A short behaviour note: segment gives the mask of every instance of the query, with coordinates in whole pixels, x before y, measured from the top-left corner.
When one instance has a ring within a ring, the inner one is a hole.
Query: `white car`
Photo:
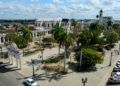
[[[30,78],[26,79],[25,83],[29,86],[38,86],[37,82],[32,79],[33,78]]]

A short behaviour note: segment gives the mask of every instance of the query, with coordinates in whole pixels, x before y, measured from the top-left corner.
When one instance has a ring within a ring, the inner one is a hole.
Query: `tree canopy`
[[[115,31],[111,31],[113,32],[108,32],[105,34],[106,40],[108,44],[112,44],[118,42],[119,38],[118,32],[117,34]]]
[[[83,49],[82,60],[82,69],[89,69],[87,68],[95,67],[96,64],[99,64],[103,62],[103,58],[101,53],[100,53],[95,50],[89,48],[85,48]],[[79,62],[80,60],[80,52],[77,52],[75,55],[76,60]]]

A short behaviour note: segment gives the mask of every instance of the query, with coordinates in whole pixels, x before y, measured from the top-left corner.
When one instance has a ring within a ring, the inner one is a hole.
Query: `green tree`
[[[100,31],[104,28],[97,22],[93,22],[95,23],[91,23],[89,29],[92,30],[99,30]]]
[[[45,37],[47,38],[43,38],[42,42],[43,40],[43,43],[47,44],[51,44],[52,40],[52,38],[48,37],[50,38]]]
[[[91,40],[92,36],[92,32],[89,31],[89,30],[86,30],[82,31],[83,32],[79,35],[78,39],[78,43],[80,46],[80,43],[82,47],[85,47],[90,45]]]
[[[17,44],[18,48],[25,48],[27,46],[27,42],[25,38],[24,39],[22,35],[20,35],[16,38],[15,43]]]
[[[33,37],[32,36],[32,32],[30,31],[28,26],[23,26],[22,32],[22,36],[26,39],[27,43],[31,42]]]
[[[112,29],[113,23],[110,19],[107,23],[107,29]]]
[[[117,34],[115,31],[111,31],[113,32],[107,32],[105,35],[107,43],[112,45],[114,43],[118,42],[119,38],[118,32]]]
[[[27,46],[27,42],[25,38],[21,35],[19,35],[16,33],[9,33],[6,35],[6,39],[12,42],[15,42],[17,44],[18,48],[23,48]]]
[[[120,24],[113,24],[113,29],[120,29]]]
[[[113,27],[114,31],[119,34],[120,37],[120,24],[114,24]]]
[[[62,40],[62,44],[64,47],[64,52],[65,50],[64,57],[64,69],[65,71],[66,59],[67,57],[68,59],[68,50],[71,45],[73,45],[74,39],[73,41],[72,34],[68,33],[66,32],[68,31],[64,32],[61,36]]]
[[[38,32],[39,42],[40,46],[43,38],[44,38],[45,34],[45,32]]]
[[[15,43],[15,39],[19,36],[15,33],[8,33],[6,36],[6,40],[9,41],[14,41]]]
[[[32,33],[29,29],[28,26],[23,26],[22,33],[23,34],[19,34],[16,32],[12,33],[8,33],[6,36],[7,41],[11,41],[16,43],[19,48],[23,48],[27,46],[30,41],[32,41]]]
[[[60,55],[60,49],[62,42],[62,36],[64,33],[65,29],[57,23],[53,28],[53,32],[54,38],[59,45],[59,49],[58,52]]]
[[[89,48],[85,48],[83,49],[82,60],[82,65],[81,63],[82,67],[82,70],[89,69],[87,68],[95,67],[97,63],[98,64],[99,64],[103,62],[102,54],[98,52],[95,50]],[[80,53],[78,52],[76,52],[75,57],[77,58],[75,58],[79,63],[80,59]]]

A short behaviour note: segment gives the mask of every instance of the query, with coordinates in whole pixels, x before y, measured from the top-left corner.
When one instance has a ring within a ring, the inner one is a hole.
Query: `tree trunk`
[[[18,67],[18,59],[16,57],[16,67]]]
[[[81,70],[82,60],[82,50],[81,48],[80,55],[80,68]]]
[[[43,63],[43,50],[42,52],[42,65]]]
[[[11,64],[11,57],[9,57],[9,64]]]
[[[13,65],[13,57],[11,57],[11,61]]]
[[[66,71],[66,61],[67,53],[66,55],[67,51],[67,48],[65,46],[64,57],[64,71]]]
[[[59,42],[59,48],[58,53],[60,56],[60,44]]]
[[[19,58],[20,70],[21,68],[21,58]]]

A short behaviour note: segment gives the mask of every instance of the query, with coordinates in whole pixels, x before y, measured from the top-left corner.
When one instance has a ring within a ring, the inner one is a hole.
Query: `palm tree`
[[[64,52],[65,50],[64,57],[64,72],[66,69],[65,67],[66,63],[66,58],[68,58],[68,51],[69,47],[73,44],[73,39],[71,34],[66,32],[65,31],[63,35],[61,35],[62,40],[62,44],[64,47]]]
[[[32,32],[30,31],[28,26],[23,26],[22,33],[23,38],[25,38],[27,42],[28,48],[28,53],[29,51],[29,46],[30,46],[29,42],[31,42],[33,37],[32,36]]]
[[[28,43],[31,42],[33,37],[32,36],[32,32],[30,31],[28,26],[23,26],[22,33],[23,35],[22,36],[26,39]]]
[[[61,37],[63,33],[65,30],[62,26],[59,26],[58,22],[53,28],[53,32],[54,38],[57,42],[59,45],[59,49],[58,52],[60,56],[60,49],[62,41],[62,38]]]

